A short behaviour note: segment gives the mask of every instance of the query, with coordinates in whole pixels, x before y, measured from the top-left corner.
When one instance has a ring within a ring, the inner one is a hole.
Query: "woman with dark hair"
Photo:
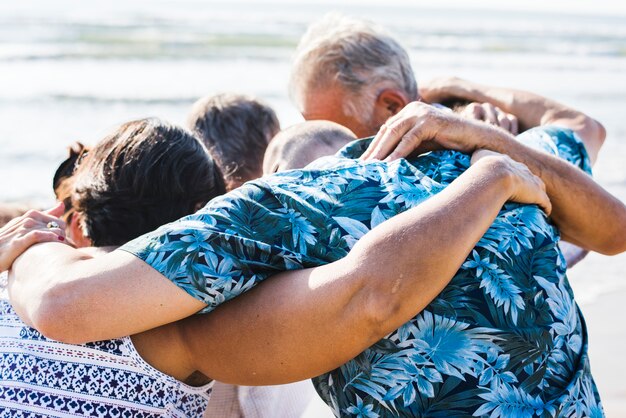
[[[200,141],[187,131],[155,118],[126,122],[92,148],[76,143],[69,148],[69,156],[59,167],[54,175],[53,186],[57,200],[65,204],[65,210],[55,207],[49,213],[32,210],[6,223],[0,230],[0,272],[8,269],[16,255],[36,242],[61,241],[65,239],[65,223],[67,219],[69,237],[82,246],[118,246],[167,222],[177,219],[198,209],[212,198],[226,192],[221,172]],[[38,228],[57,224],[60,228]],[[62,215],[63,223],[56,218]]]
[[[68,224],[72,239],[81,241],[84,246],[118,246],[167,222],[178,219],[199,209],[212,198],[225,192],[224,183],[219,170],[207,153],[203,145],[187,131],[156,119],[144,119],[126,123],[120,126],[113,135],[106,137],[95,147],[82,153],[73,175],[61,182],[60,189],[68,190],[73,213]]]
[[[70,157],[57,173],[54,184],[57,197],[68,204],[64,216],[66,223],[47,214],[31,212],[23,219],[32,222],[46,222],[48,233],[63,237],[65,233],[79,247],[118,246],[161,225],[193,212],[212,198],[225,192],[223,178],[201,142],[185,130],[156,119],[143,119],[125,123],[91,149],[72,147]],[[204,410],[212,387],[207,381],[193,383],[200,386],[193,387],[155,369],[138,354],[138,348],[150,358],[163,341],[147,335],[137,337],[138,342],[129,337],[74,346],[48,339],[20,321],[5,295],[0,301],[0,410],[13,416],[73,416],[77,415],[138,417],[145,416],[200,416]],[[53,214],[61,211],[59,206]]]

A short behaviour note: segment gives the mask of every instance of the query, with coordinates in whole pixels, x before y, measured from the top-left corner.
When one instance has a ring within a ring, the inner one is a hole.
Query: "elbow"
[[[359,277],[360,286],[352,297],[348,314],[351,318],[359,318],[354,324],[365,333],[373,344],[395,330],[412,317],[422,311],[441,290],[440,286],[434,285],[411,273],[412,269],[402,263],[397,265],[387,259],[381,258],[379,241],[370,242],[367,237],[363,237],[344,260],[353,260],[349,265],[350,276]]]
[[[351,323],[353,327],[358,328],[361,336],[366,338],[372,344],[379,340],[395,329],[393,325],[401,309],[401,293],[389,285],[392,279],[389,270],[379,268],[371,262],[377,258],[362,244],[368,240],[364,237],[341,262],[350,277],[358,278],[358,285],[340,310],[339,314],[348,318],[347,323]]]
[[[592,163],[597,159],[597,156],[606,139],[606,129],[600,122],[581,113],[577,119],[577,125],[572,128],[579,136],[582,139],[586,149],[591,159]]]
[[[382,288],[375,286],[366,290],[365,300],[363,304],[365,307],[364,317],[366,318],[367,328],[371,334],[371,338],[373,342],[378,341],[394,330],[403,322],[398,320],[402,315],[403,304],[402,303],[403,298],[397,289],[397,285],[393,285]],[[393,279],[389,277],[384,280],[371,280],[374,282],[390,283]]]
[[[86,319],[85,312],[82,312],[81,305],[76,293],[72,293],[72,289],[55,289],[46,292],[43,296],[38,308],[30,314],[31,325],[47,338],[70,344],[80,344],[90,341],[88,333],[90,327],[85,323]]]
[[[592,119],[595,125],[596,133],[598,139],[597,139],[600,145],[603,145],[606,139],[606,135],[607,135],[606,129],[603,124],[598,121],[594,119]]]
[[[611,256],[620,254],[626,251],[626,226],[621,230],[621,234],[616,233],[611,239],[606,241],[602,247],[602,248],[597,251],[604,255]]]
[[[587,138],[593,142],[598,151],[603,145],[606,139],[606,130],[604,126],[598,121],[588,116],[584,115],[582,116],[583,120],[581,124],[582,127],[579,133],[581,137]]]
[[[618,220],[612,225],[611,233],[606,235],[594,248],[588,248],[590,249],[604,255],[611,256],[620,254],[626,251],[626,212],[622,218]]]
[[[571,129],[578,134],[589,149],[595,154],[602,146],[606,138],[606,130],[602,123],[583,113],[572,109],[568,108],[548,111],[541,119],[541,125],[549,125],[553,124]]]

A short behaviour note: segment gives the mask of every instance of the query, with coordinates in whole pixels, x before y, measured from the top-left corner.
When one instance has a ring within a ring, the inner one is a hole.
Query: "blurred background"
[[[302,1],[110,0],[98,3],[73,0],[23,0],[0,3],[0,202],[26,201],[39,207],[52,204],[51,177],[57,165],[64,159],[68,143],[77,140],[92,144],[122,121],[155,115],[183,125],[191,104],[202,95],[231,91],[259,95],[275,108],[284,127],[302,119],[287,97],[287,84],[291,54],[308,24],[331,10],[372,20],[388,28],[409,50],[418,81],[441,75],[455,75],[480,82],[528,89],[577,107],[604,123],[609,136],[594,173],[600,183],[624,201],[626,195],[626,4],[607,0],[533,1],[441,0],[436,2],[391,0],[381,1]],[[626,416],[626,364],[621,350],[626,342],[626,327],[623,322],[626,291],[626,255],[607,257],[593,254],[571,271],[569,276],[589,326],[592,367],[609,416]]]

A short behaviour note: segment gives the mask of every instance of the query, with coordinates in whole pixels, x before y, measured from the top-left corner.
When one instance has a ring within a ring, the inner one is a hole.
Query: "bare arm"
[[[58,340],[75,343],[116,337],[136,333],[189,316],[203,308],[204,304],[190,296],[156,271],[132,255],[122,251],[114,251],[110,254],[95,258],[67,246],[56,244],[40,244],[27,251],[13,265],[9,290],[14,306],[22,318],[47,336]],[[419,224],[425,227],[426,221],[436,221],[437,228],[429,227],[415,247],[395,248],[402,246],[389,234],[385,236],[388,254],[373,264],[386,265],[388,259],[394,259],[402,251],[409,251],[422,265],[409,264],[406,273],[423,270],[448,274],[448,279],[455,270],[450,263],[434,263],[429,257],[416,257],[425,242],[429,243],[427,248],[434,248],[429,240],[445,239],[439,243],[440,257],[467,252],[484,231],[489,222],[480,216],[481,222],[456,217],[452,221],[449,210],[436,219],[427,211],[425,215],[415,212],[414,218],[400,218],[406,221],[419,221],[419,216],[427,216]],[[485,190],[482,200],[475,200],[475,194],[460,190],[455,189],[468,204],[487,204],[489,219],[493,219],[497,210],[508,196],[506,186],[495,194],[495,199]],[[387,292],[382,297],[387,299],[358,309],[376,309],[397,305],[404,294]],[[337,286],[338,280],[351,271],[351,267],[324,270],[329,274],[338,274],[337,278],[329,282]],[[459,239],[459,230],[447,229],[455,224],[475,232],[466,239]],[[369,278],[351,281],[354,292]],[[329,301],[338,310],[342,309],[345,300]],[[286,277],[303,277],[303,272],[289,272]],[[394,267],[394,274],[407,266],[401,263]],[[476,187],[486,187],[481,180],[474,180]],[[370,253],[378,254],[379,249],[369,248]],[[361,260],[359,256],[353,255],[350,260]],[[452,192],[448,193],[434,201],[439,201]],[[549,206],[546,196],[542,203]],[[264,303],[271,306],[273,299]],[[469,185],[474,185],[469,176]]]
[[[511,188],[509,168],[512,161],[496,160],[483,161],[471,168],[442,192],[420,205],[379,225],[361,239],[346,258],[323,267],[277,274],[247,293],[221,306],[209,315],[198,315],[173,325],[179,327],[195,368],[215,379],[229,383],[251,385],[285,383],[315,376],[341,365],[424,309],[448,283],[474,246],[490,225],[504,202],[512,197],[525,202],[529,199]],[[544,194],[540,204],[550,206]]]
[[[448,112],[442,112],[426,104],[415,102],[410,104],[398,114],[390,119],[381,129],[363,158],[382,158],[393,159],[406,156],[427,143],[433,142],[446,148],[469,152],[482,148],[505,154],[516,160],[525,164],[544,181],[553,206],[552,218],[559,228],[564,239],[587,249],[606,254],[615,254],[626,251],[626,206],[596,183],[586,173],[569,163],[552,155],[531,148],[519,142],[509,133],[486,124],[473,121],[468,121]]]
[[[523,130],[542,125],[554,125],[568,127],[575,131],[583,141],[593,166],[597,158],[599,151],[604,142],[606,134],[604,127],[599,122],[579,111],[550,99],[533,93],[521,90],[484,85],[453,77],[440,77],[423,84],[420,90],[425,99],[475,101],[485,102],[481,105],[473,103],[464,108],[463,114],[468,114],[479,120],[484,120],[505,128],[510,125],[504,116],[496,110],[502,109],[515,115],[518,119],[514,124],[518,122]],[[573,266],[589,252],[575,246],[564,246],[570,251],[563,251],[569,267]],[[516,134],[517,126],[512,126],[516,129],[508,129],[512,134]],[[490,104],[496,111],[489,109]]]
[[[50,338],[70,343],[75,343],[114,338],[136,333],[186,317],[206,306],[189,295],[135,256],[118,250],[106,255],[94,257],[67,245],[52,243],[34,245],[14,262],[9,278],[9,292],[12,304],[22,320]]]
[[[36,243],[65,241],[65,223],[57,217],[63,214],[63,204],[59,203],[57,206],[47,211],[42,212],[34,210],[29,210],[24,214],[9,221],[7,224],[0,227],[0,273],[9,269],[16,258],[28,248]]]
[[[597,158],[598,153],[605,139],[606,132],[603,126],[596,120],[577,110],[553,100],[527,91],[483,85],[454,77],[441,77],[424,84],[420,89],[420,93],[426,101],[431,102],[459,99],[471,102],[485,102],[493,104],[504,111],[517,116],[521,131],[534,127],[545,125],[555,125],[569,128],[578,134],[583,141],[593,163]]]

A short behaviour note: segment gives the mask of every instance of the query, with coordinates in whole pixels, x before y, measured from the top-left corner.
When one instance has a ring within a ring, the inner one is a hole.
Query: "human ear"
[[[409,102],[408,96],[401,91],[397,89],[385,89],[379,93],[376,103],[377,108],[387,112],[387,118],[392,116],[396,114],[406,106]]]
[[[88,247],[92,246],[92,241],[85,235],[83,231],[82,224],[83,215],[79,212],[75,212],[72,216],[67,225],[67,234],[74,243],[78,248]]]
[[[197,202],[194,206],[194,210],[193,208],[194,213],[203,208],[206,204],[206,203],[201,202]]]

